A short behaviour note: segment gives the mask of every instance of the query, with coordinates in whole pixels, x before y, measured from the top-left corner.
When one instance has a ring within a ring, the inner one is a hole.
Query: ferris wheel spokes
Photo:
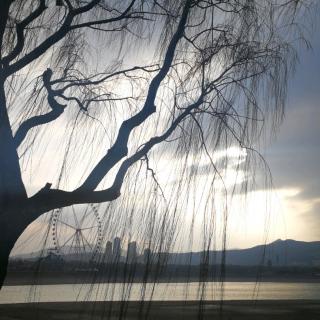
[[[76,211],[72,205],[71,208],[71,212],[64,212],[60,209],[54,211],[52,219],[52,231],[54,247],[57,253],[63,253],[62,250],[68,247],[68,254],[77,255],[80,260],[86,259],[93,260],[97,254],[99,252],[102,240],[102,232],[101,221],[96,207],[92,205],[89,205],[81,211]]]

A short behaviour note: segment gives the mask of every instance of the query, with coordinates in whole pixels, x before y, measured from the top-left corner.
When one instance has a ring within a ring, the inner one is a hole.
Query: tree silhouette
[[[9,254],[15,243],[27,226],[43,214],[52,210],[76,204],[111,202],[120,197],[124,182],[130,168],[141,163],[157,182],[156,176],[149,162],[150,153],[157,146],[172,154],[186,154],[184,161],[197,151],[210,159],[210,169],[218,179],[222,179],[212,154],[216,151],[234,144],[256,157],[254,146],[267,118],[275,125],[282,119],[288,72],[294,61],[295,56],[290,44],[300,1],[212,0],[149,1],[137,0],[123,1],[75,0],[49,1],[43,0],[33,1],[3,0],[0,5],[0,40],[1,44],[0,103],[0,284],[4,282]],[[24,175],[35,153],[38,158],[49,152],[60,154],[60,162],[53,165],[57,176],[37,190],[31,190]],[[68,156],[76,160],[71,167],[78,173],[71,178],[66,165]],[[61,134],[53,124],[61,120],[69,130],[67,134]],[[247,169],[253,164],[248,161]]]

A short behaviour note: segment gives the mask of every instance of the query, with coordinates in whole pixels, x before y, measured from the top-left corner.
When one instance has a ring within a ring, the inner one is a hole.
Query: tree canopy
[[[109,211],[127,213],[119,220],[124,226],[132,219],[134,210],[144,210],[136,220],[142,221],[149,238],[166,239],[168,247],[174,242],[176,227],[182,220],[183,212],[191,211],[194,216],[199,209],[203,214],[204,248],[210,247],[215,227],[214,219],[218,207],[223,211],[224,243],[227,223],[227,196],[246,191],[256,180],[248,174],[258,165],[266,166],[256,145],[263,132],[273,129],[281,122],[285,103],[287,80],[297,57],[291,42],[303,38],[301,28],[295,21],[308,9],[308,2],[263,0],[163,1],[150,0],[110,1],[89,0],[33,1],[1,1],[0,40],[1,45],[0,96],[0,207],[1,274],[5,274],[6,260],[16,240],[29,224],[46,212],[76,204],[110,202]],[[164,234],[160,226],[156,237],[145,217],[158,226],[169,225]],[[227,172],[231,167],[233,174],[230,183]],[[205,183],[198,180],[205,175]],[[166,168],[165,178],[160,176]]]

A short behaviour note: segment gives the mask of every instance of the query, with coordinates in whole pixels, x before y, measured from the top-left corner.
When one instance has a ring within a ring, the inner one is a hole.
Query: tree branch
[[[51,107],[51,111],[45,114],[32,117],[21,124],[16,133],[14,137],[14,141],[16,148],[20,145],[26,136],[29,130],[37,126],[51,122],[58,118],[63,112],[66,106],[60,104],[55,100],[55,96],[58,95],[51,87],[50,81],[52,76],[52,70],[48,68],[43,74],[43,78],[44,86],[46,89],[48,94],[48,98],[47,98],[49,106]]]
[[[43,54],[51,47],[62,39],[70,30],[70,25],[73,19],[73,15],[68,14],[63,24],[55,33],[50,36],[35,48],[20,59],[7,67],[6,74],[8,76],[20,70],[38,58]]]
[[[57,189],[51,189],[51,184],[47,183],[46,186],[33,196],[27,200],[26,206],[26,210],[30,213],[30,221],[34,220],[44,213],[57,208],[60,208],[76,204],[93,203],[100,203],[105,202],[112,201],[116,199],[120,196],[120,192],[115,188],[113,187],[100,191],[85,192],[75,191],[70,192]]]
[[[122,12],[119,16],[107,19],[106,19],[91,21],[86,22],[75,25],[72,26],[71,29],[76,29],[93,26],[94,25],[98,25],[105,24],[118,21],[128,17],[130,17],[130,15],[127,16],[127,15],[133,6],[136,1],[137,0],[132,0],[128,7]]]
[[[142,109],[136,114],[123,122],[118,132],[116,140],[111,148],[107,152],[105,156],[98,163],[78,190],[83,191],[93,191],[114,165],[127,155],[128,151],[128,147],[127,146],[130,135],[133,129],[140,125],[152,114],[156,111],[155,100],[160,84],[169,72],[177,45],[179,41],[183,36],[190,8],[191,0],[187,0],[185,5],[176,31],[170,42],[166,52],[164,62],[157,75],[151,81],[145,103]]]
[[[27,201],[27,208],[34,215],[31,219],[35,219],[42,214],[51,210],[76,204],[108,202],[117,199],[120,195],[125,176],[131,166],[145,156],[156,145],[166,140],[174,131],[178,126],[192,111],[200,106],[203,103],[204,95],[203,93],[196,102],[190,105],[173,121],[171,125],[162,135],[154,137],[147,142],[134,154],[125,160],[121,165],[118,171],[111,187],[107,189],[99,191],[90,191],[78,189],[71,192],[69,192],[57,189],[51,189],[51,184],[47,183],[46,186]]]
[[[14,1],[12,0],[2,0],[0,6],[0,47],[0,60],[2,56],[3,40],[3,38],[5,31],[7,23],[9,16],[9,11],[11,4]]]
[[[147,142],[134,154],[125,160],[124,160],[119,169],[117,173],[113,184],[111,188],[120,191],[126,174],[130,167],[136,162],[142,158],[156,145],[164,141],[169,138],[174,131],[187,116],[191,114],[192,111],[200,106],[203,103],[204,95],[202,93],[198,100],[194,103],[185,108],[184,112],[183,112],[173,121],[171,125],[162,135],[153,137]]]
[[[65,37],[67,33],[71,31],[71,24],[75,16],[79,15],[86,12],[90,11],[94,6],[98,4],[100,0],[94,0],[82,7],[69,11],[61,27],[54,33],[45,40],[39,45],[20,59],[8,67],[6,71],[6,77],[20,70],[38,58],[43,54],[51,47]]]
[[[63,92],[68,89],[77,86],[75,87],[87,86],[91,86],[100,84],[107,80],[116,76],[124,74],[125,75],[133,71],[144,71],[149,73],[158,71],[159,69],[159,65],[157,64],[152,64],[154,65],[146,66],[135,66],[130,68],[124,69],[107,74],[99,74],[92,76],[94,77],[79,79],[74,79],[70,80],[66,79],[58,79],[51,81],[52,84],[65,83],[66,83],[66,85],[60,89],[58,90]],[[100,76],[102,75],[104,76],[98,79],[93,79],[96,77]]]
[[[86,26],[85,23],[72,26],[72,23],[75,17],[87,12],[94,8],[101,0],[93,0],[86,5],[79,8],[70,10],[70,6],[68,5],[69,11],[62,25],[59,29],[26,55],[11,65],[7,67],[6,72],[6,77],[20,70],[38,58],[43,54],[51,47],[65,37],[67,33],[75,29],[78,29]],[[136,0],[132,0],[132,1],[125,11],[117,17],[103,20],[101,23],[105,24],[120,20],[126,18],[127,13],[129,12],[133,5]],[[93,21],[92,24],[96,24],[97,21]],[[86,23],[90,23],[90,21]]]
[[[22,51],[24,46],[25,40],[24,31],[27,26],[36,19],[47,9],[45,0],[40,0],[40,1],[39,5],[35,11],[34,11],[22,21],[16,24],[16,31],[17,37],[16,44],[13,50],[6,56],[2,59],[3,64],[7,64],[19,55]]]

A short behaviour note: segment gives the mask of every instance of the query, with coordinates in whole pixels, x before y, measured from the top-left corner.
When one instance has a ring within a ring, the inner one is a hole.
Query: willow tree
[[[71,0],[53,1],[40,0],[36,1],[5,0],[0,3],[0,40],[1,44],[0,101],[0,237],[1,284],[5,276],[9,254],[18,238],[29,224],[45,213],[75,204],[112,202],[119,197],[129,197],[131,180],[125,177],[139,165],[139,175],[144,177],[143,171],[151,173],[154,182],[158,180],[149,160],[166,154],[193,168],[193,173],[183,169],[173,185],[168,201],[172,207],[182,196],[182,189],[191,193],[193,189],[181,187],[182,175],[188,175],[188,184],[196,183],[190,176],[195,176],[200,168],[196,154],[208,158],[212,181],[223,178],[214,156],[216,151],[235,145],[252,155],[246,158],[244,168],[249,169],[255,155],[255,144],[267,119],[275,126],[282,119],[288,71],[294,59],[290,41],[299,3],[295,1],[248,0],[210,1],[195,0],[177,1],[132,0],[128,1]],[[45,162],[46,169],[40,169],[46,154],[52,155],[52,163]],[[124,190],[125,182],[129,187]]]

